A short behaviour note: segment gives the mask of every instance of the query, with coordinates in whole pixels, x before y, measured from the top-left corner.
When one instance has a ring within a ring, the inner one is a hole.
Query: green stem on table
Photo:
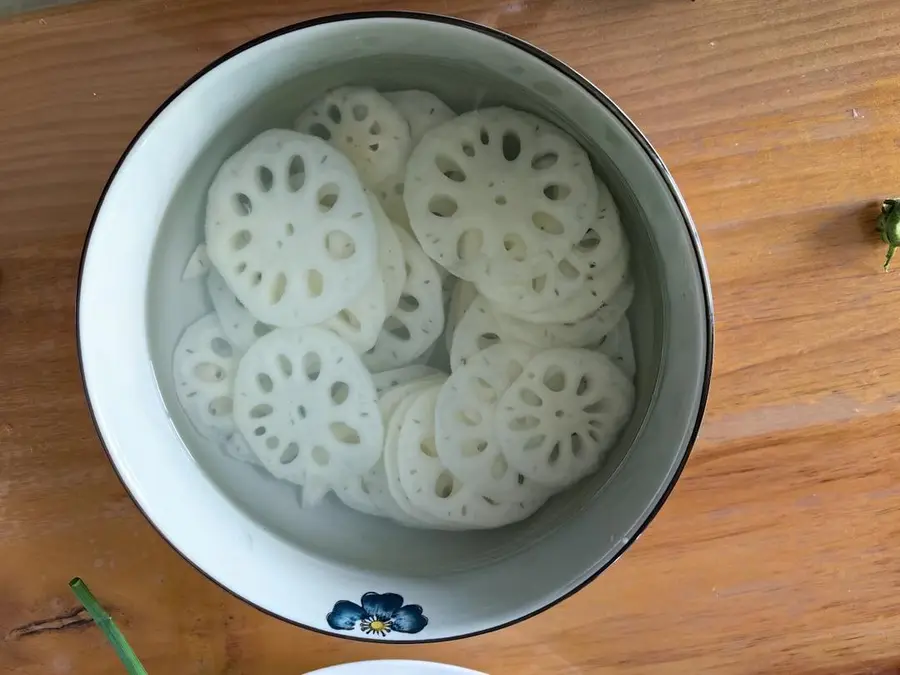
[[[147,675],[147,672],[108,613],[103,608],[96,599],[87,586],[80,578],[76,577],[69,582],[70,587],[87,612],[103,633],[119,657],[129,675]]]
[[[882,241],[888,244],[888,249],[884,265],[884,270],[889,271],[891,261],[897,247],[900,246],[900,199],[885,199],[882,205],[881,214],[878,219],[877,230],[881,236]]]

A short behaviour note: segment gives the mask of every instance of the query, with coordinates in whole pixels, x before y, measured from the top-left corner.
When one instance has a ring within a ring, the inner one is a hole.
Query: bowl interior
[[[232,118],[204,146],[169,205],[159,231],[148,286],[148,320],[152,359],[165,404],[188,448],[218,487],[261,524],[308,552],[337,563],[404,574],[428,576],[462,570],[502,559],[540,538],[583,509],[615,472],[633,441],[639,423],[648,410],[659,364],[663,313],[660,282],[652,262],[655,255],[643,215],[634,206],[613,161],[596,142],[536,96],[533,90],[509,73],[498,72],[484,66],[424,55],[414,58],[383,55],[318,68],[272,88]],[[495,531],[458,533],[420,531],[352,511],[331,495],[322,508],[300,510],[294,486],[253,468],[227,459],[197,435],[181,411],[175,393],[172,371],[172,353],[183,328],[212,309],[202,280],[181,282],[181,272],[194,247],[202,241],[206,191],[222,161],[262,130],[275,127],[291,128],[292,121],[302,108],[329,88],[346,85],[374,86],[380,90],[424,89],[435,93],[458,112],[500,104],[531,111],[574,132],[590,154],[597,170],[625,208],[623,222],[632,245],[637,298],[630,313],[636,344],[638,402],[632,423],[599,472],[558,497],[527,521]]]
[[[309,564],[304,583],[340,578],[349,598],[360,591],[405,589],[441,607],[429,638],[449,637],[497,626],[537,610],[575,589],[613,559],[646,523],[673,482],[691,443],[705,394],[709,311],[702,259],[678,193],[665,179],[664,169],[624,117],[576,78],[520,44],[454,22],[396,16],[330,21],[274,36],[225,60],[186,89],[164,110],[132,148],[99,210],[85,261],[80,298],[80,341],[86,384],[100,432],[126,485],[162,533],[204,571],[251,601],[286,618],[323,629],[321,608],[307,609],[286,571]],[[458,112],[499,104],[530,111],[568,130],[589,153],[596,173],[607,182],[619,206],[629,242],[637,293],[630,312],[637,364],[637,401],[633,417],[600,471],[552,500],[526,522],[488,532],[450,533],[413,530],[351,511],[332,498],[315,510],[300,510],[295,488],[260,471],[222,457],[198,436],[176,402],[171,355],[183,328],[211,309],[202,281],[181,282],[183,266],[202,237],[206,191],[222,161],[265,128],[290,127],[293,116],[326,89],[349,84],[370,85],[382,90],[417,88],[434,92]],[[99,317],[103,287],[127,278],[106,300],[105,311],[133,312],[136,326],[108,336]],[[146,392],[147,421],[126,426],[126,402],[116,399],[115,384]],[[118,353],[136,359],[135,374],[117,383],[99,373],[102,362]],[[196,522],[181,522],[161,491],[168,484],[178,500],[196,498]],[[121,222],[132,222],[134,259],[110,263],[121,244]],[[281,588],[253,575],[277,576]],[[159,429],[160,411],[168,418],[169,428]],[[154,375],[148,378],[141,357],[146,356]],[[464,594],[451,592],[465,583]],[[477,608],[467,599],[480,597]]]

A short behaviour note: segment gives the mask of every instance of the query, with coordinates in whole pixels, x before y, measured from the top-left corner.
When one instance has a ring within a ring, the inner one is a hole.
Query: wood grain
[[[900,275],[881,273],[883,249],[872,231],[877,202],[900,188],[900,5],[894,0],[616,0],[414,1],[408,8],[452,13],[507,30],[563,58],[605,89],[647,133],[672,169],[698,223],[712,274],[718,325],[715,377],[703,435],[670,502],[633,548],[592,586],[535,620],[463,643],[405,648],[349,643],[291,628],[242,604],[195,572],[156,535],[128,499],[100,449],[82,396],[74,347],[74,292],[80,250],[95,201],[122,148],[161,101],[192,73],[237,44],[289,22],[336,11],[389,7],[378,1],[109,0],[0,22],[0,579],[0,673],[114,675],[122,670],[96,630],[79,620],[65,582],[76,573],[87,578],[118,619],[151,673],[294,675],[316,667],[371,657],[428,658],[500,674],[771,673],[900,673],[900,572],[894,535],[900,534],[900,445],[893,427],[900,404],[900,349],[895,348]]]

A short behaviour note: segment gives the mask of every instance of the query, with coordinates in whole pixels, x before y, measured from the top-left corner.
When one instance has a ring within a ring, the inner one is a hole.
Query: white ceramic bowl
[[[379,13],[327,17],[287,27],[246,44],[211,64],[170,97],[143,127],[116,166],[94,215],[83,257],[78,297],[78,340],[85,387],[97,428],[119,477],[148,519],[187,560],[229,591],[269,613],[311,629],[352,638],[392,641],[431,641],[463,637],[506,626],[549,607],[585,585],[622,553],[659,509],[681,471],[697,433],[707,393],[712,357],[712,309],[708,280],[697,235],[674,182],[650,144],[620,110],[587,80],[547,54],[506,34],[454,19],[417,14]],[[631,244],[637,295],[631,314],[638,366],[636,411],[619,444],[598,473],[558,497],[528,521],[496,531],[460,533],[414,531],[352,512],[336,503],[301,512],[290,486],[212,452],[194,432],[176,403],[171,372],[172,349],[183,328],[209,309],[201,284],[181,283],[181,270],[200,237],[206,189],[221,162],[263,128],[287,126],[295,113],[325,89],[348,84],[430,89],[460,111],[498,103],[529,110],[565,128],[580,141],[617,199]]]
[[[349,663],[325,668],[308,673],[305,675],[486,675],[476,671],[434,662],[399,660],[375,660],[371,661]]]

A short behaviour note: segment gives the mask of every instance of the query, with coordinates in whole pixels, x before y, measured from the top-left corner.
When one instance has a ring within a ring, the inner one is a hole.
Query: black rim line
[[[264,34],[238,46],[213,61],[188,79],[161,104],[140,128],[118,159],[102,191],[90,221],[80,259],[76,295],[76,343],[80,376],[90,416],[98,438],[117,477],[131,500],[145,519],[157,533],[179,556],[210,581],[230,594],[268,616],[325,636],[358,642],[391,645],[409,645],[448,642],[488,634],[525,621],[559,604],[587,586],[622,556],[647,528],[666,502],[685,467],[698,436],[708,399],[712,373],[714,338],[714,320],[710,281],[698,233],[683,198],[662,159],[644,135],[623,111],[595,85],[568,65],[528,42],[493,28],[458,18],[430,13],[398,11],[372,11],[330,15],[294,23]],[[628,540],[609,560],[572,589],[537,609],[509,621],[477,631],[439,638],[408,640],[383,640],[331,632],[286,618],[255,603],[222,584],[198,566],[167,538],[138,503],[119,471],[97,423],[84,372],[80,334],[80,295],[86,257],[92,233],[107,193],[122,165],[134,146],[161,113],[195,82],[226,61],[258,45],[280,36],[314,26],[370,18],[388,18],[411,19],[445,24],[474,31],[503,41],[537,58],[580,85],[619,121],[646,152],[678,205],[693,246],[702,283],[707,323],[706,364],[695,424],[678,467],[650,512]]]

